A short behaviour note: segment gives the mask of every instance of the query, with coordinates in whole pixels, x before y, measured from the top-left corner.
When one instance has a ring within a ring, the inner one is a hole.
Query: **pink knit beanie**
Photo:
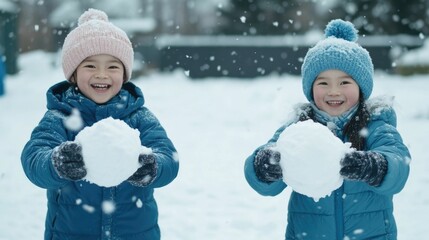
[[[79,17],[78,22],[78,26],[69,33],[65,39],[62,51],[62,64],[64,75],[69,81],[73,73],[81,62],[88,57],[100,54],[109,54],[119,59],[123,64],[125,68],[125,81],[129,80],[131,76],[134,54],[131,42],[125,32],[108,21],[108,17],[105,12],[90,8]]]

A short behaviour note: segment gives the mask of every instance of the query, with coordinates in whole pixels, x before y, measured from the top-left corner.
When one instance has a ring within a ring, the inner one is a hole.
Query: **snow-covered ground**
[[[283,239],[286,223],[287,205],[290,189],[275,197],[263,197],[254,192],[245,181],[243,167],[246,158],[254,149],[268,140],[286,117],[293,104],[304,100],[299,77],[287,75],[263,77],[249,80],[221,78],[194,81],[187,79],[183,72],[175,72],[168,74],[155,73],[133,81],[142,88],[146,98],[146,104],[160,120],[179,152],[181,165],[177,179],[169,185],[156,191],[155,196],[159,204],[161,232],[164,240],[208,240],[239,239],[254,240]],[[33,52],[20,56],[21,73],[6,79],[6,95],[0,98],[0,240],[43,239],[46,204],[45,191],[30,183],[23,173],[20,160],[21,151],[31,132],[45,112],[45,93],[49,86],[63,79],[61,69],[50,66],[52,56],[41,52]],[[402,192],[395,197],[395,211],[399,232],[399,239],[428,239],[426,219],[429,215],[429,155],[427,150],[429,127],[429,76],[402,77],[376,73],[374,95],[394,95],[398,117],[398,128],[412,153],[411,172],[408,183]]]

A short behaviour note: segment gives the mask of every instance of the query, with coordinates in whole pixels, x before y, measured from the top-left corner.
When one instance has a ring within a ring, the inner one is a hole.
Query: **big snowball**
[[[317,201],[321,198],[328,196],[335,190],[342,185],[343,179],[340,174],[340,161],[346,152],[352,151],[350,150],[351,143],[344,143],[338,138],[325,126],[319,123],[316,123],[310,120],[295,123],[286,128],[279,137],[275,149],[281,153],[280,165],[282,169],[284,182],[295,191],[310,197]]]
[[[97,122],[90,127],[84,128],[76,137],[76,141],[82,145],[82,153],[87,173],[85,180],[103,187],[110,187],[118,185],[130,177],[139,167],[138,159],[139,155],[143,150],[141,144],[138,130],[130,128],[126,123],[121,120],[117,120],[110,117]]]

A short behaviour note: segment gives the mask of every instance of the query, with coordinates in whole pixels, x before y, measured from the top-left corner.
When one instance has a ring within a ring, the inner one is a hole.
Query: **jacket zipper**
[[[343,240],[344,236],[344,225],[343,221],[344,217],[343,210],[343,198],[344,190],[344,186],[343,184],[340,188],[335,191],[335,214],[336,234],[336,239],[339,240]]]

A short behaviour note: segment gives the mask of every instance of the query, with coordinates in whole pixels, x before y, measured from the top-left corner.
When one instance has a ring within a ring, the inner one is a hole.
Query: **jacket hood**
[[[289,116],[288,125],[295,122],[299,121],[300,115],[308,116],[308,118],[311,111],[316,121],[327,126],[331,131],[338,131],[344,127],[350,120],[353,115],[357,112],[358,105],[356,105],[344,113],[339,116],[331,116],[325,112],[317,108],[317,106],[313,103],[299,103],[295,104],[291,116]]]
[[[397,119],[396,114],[393,108],[394,101],[394,97],[393,96],[389,96],[385,95],[387,96],[379,96],[372,98],[369,99],[365,102],[368,110],[371,115],[371,119],[374,120],[380,120],[386,122],[386,123],[395,127],[397,126]]]
[[[348,111],[339,116],[333,117],[330,116],[326,113],[320,110],[312,103],[299,103],[294,106],[292,113],[288,117],[285,125],[287,126],[298,121],[300,116],[303,114],[307,114],[312,110],[318,122],[324,124],[333,131],[334,131],[338,134],[341,134],[342,130],[346,124],[350,121],[350,119],[357,110],[357,106],[353,107]],[[382,121],[386,123],[395,127],[397,123],[397,119],[396,114],[393,108],[394,96],[378,96],[369,99],[365,101],[366,106],[369,112],[371,117],[371,121]]]
[[[371,98],[365,101],[366,106],[371,116],[371,120],[382,120],[391,125],[396,127],[397,120],[395,111],[393,107],[394,103],[394,97],[392,96],[384,95]],[[296,122],[301,114],[307,114],[311,109],[320,115],[325,120],[321,122],[326,122],[335,118],[342,119],[347,118],[350,114],[355,112],[357,107],[356,106],[350,110],[338,117],[331,117],[317,108],[314,103],[299,103],[295,104],[292,112],[288,118],[288,122]]]
[[[93,122],[110,116],[117,119],[121,119],[140,108],[144,105],[144,97],[142,91],[137,86],[130,82],[124,83],[119,93],[111,99],[106,104],[97,104],[85,96],[71,84],[67,81],[63,81],[52,86],[47,92],[47,109],[59,111],[66,115],[70,115],[73,109],[78,109],[81,113],[82,118],[86,122]]]

